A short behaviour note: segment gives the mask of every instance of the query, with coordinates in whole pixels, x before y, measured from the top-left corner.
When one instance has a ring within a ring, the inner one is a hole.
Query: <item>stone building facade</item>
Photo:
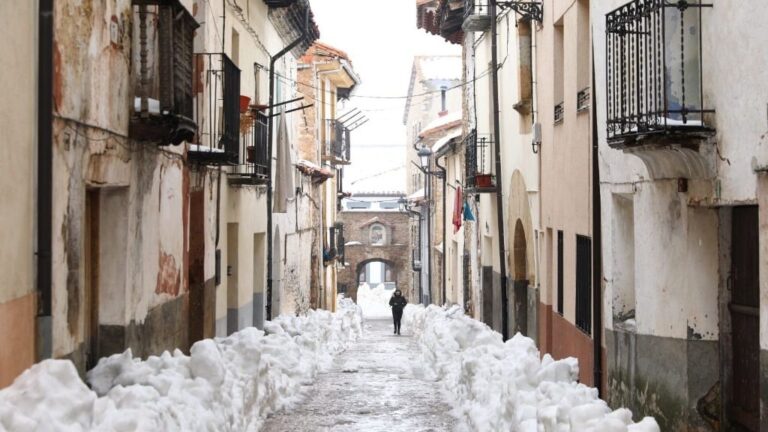
[[[339,214],[339,220],[343,225],[345,245],[343,249],[344,267],[339,270],[339,291],[356,300],[357,288],[361,279],[365,280],[364,274],[366,265],[372,262],[382,262],[388,270],[386,280],[395,284],[411,302],[416,300],[412,288],[409,214],[401,211],[398,202],[402,195],[355,194],[343,202],[343,209]]]

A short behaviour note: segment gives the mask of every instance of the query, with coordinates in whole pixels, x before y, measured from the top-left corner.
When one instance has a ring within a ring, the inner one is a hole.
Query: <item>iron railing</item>
[[[196,144],[190,148],[190,158],[207,163],[237,164],[240,159],[239,137],[240,133],[240,71],[225,53],[201,53],[195,54],[194,71],[194,105],[195,119],[198,126]]]
[[[465,147],[466,183],[466,189],[476,192],[493,192],[496,188],[496,178],[494,174],[494,161],[492,147],[493,141],[491,135],[483,134],[479,134],[474,130],[467,135],[464,142]]]
[[[706,130],[704,114],[714,111],[704,108],[702,69],[702,8],[712,6],[697,0],[633,0],[606,15],[607,131],[609,140],[616,142],[631,136],[659,133],[683,133]]]
[[[490,26],[489,4],[489,0],[464,0],[464,21],[462,27],[463,31],[482,32],[488,30]]]
[[[268,180],[270,157],[269,159],[268,132],[268,117],[261,112],[253,110],[242,116],[241,123],[241,147],[239,163],[234,167],[230,176],[230,183],[253,184],[259,184],[264,183]]]
[[[350,139],[351,132],[349,128],[345,127],[344,123],[334,119],[326,120],[326,139],[325,154],[333,161],[337,163],[349,163],[351,154],[350,151],[351,150]]]

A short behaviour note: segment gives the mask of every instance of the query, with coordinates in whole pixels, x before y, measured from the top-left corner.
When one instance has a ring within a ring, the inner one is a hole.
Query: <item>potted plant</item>
[[[248,109],[250,102],[251,98],[247,96],[241,95],[240,98],[240,111],[241,113],[245,113]]]
[[[485,188],[493,187],[493,178],[491,174],[476,174],[475,177],[475,185],[476,187]]]

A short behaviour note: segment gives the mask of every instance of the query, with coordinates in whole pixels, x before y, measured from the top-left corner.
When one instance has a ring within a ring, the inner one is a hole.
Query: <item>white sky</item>
[[[354,92],[359,96],[403,96],[407,94],[413,58],[417,55],[461,55],[460,46],[448,44],[441,38],[416,28],[416,0],[310,0],[320,32],[320,40],[348,53],[353,65],[363,82]],[[354,97],[339,108],[340,114],[354,107],[362,108],[370,121],[352,133],[351,165],[345,169],[344,190],[349,192],[376,191],[403,191],[405,187],[405,173],[404,169],[406,133],[402,121],[406,99],[379,99]]]

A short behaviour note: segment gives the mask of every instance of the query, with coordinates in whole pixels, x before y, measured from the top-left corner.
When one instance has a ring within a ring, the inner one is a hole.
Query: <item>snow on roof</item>
[[[447,126],[451,123],[456,122],[460,122],[462,119],[462,115],[461,111],[455,111],[449,113],[446,115],[439,117],[431,122],[418,133],[420,137],[427,133],[439,128]]]
[[[410,195],[407,196],[406,199],[411,200],[417,200],[425,197],[425,190],[426,189],[422,188],[415,192]]]
[[[432,147],[433,154],[438,153],[440,150],[442,148],[455,138],[460,137],[462,134],[461,130],[457,130],[450,133],[444,137],[438,140]]]
[[[462,71],[462,60],[460,56],[436,56],[434,57],[421,57],[420,62],[422,74],[424,80],[460,80]]]

